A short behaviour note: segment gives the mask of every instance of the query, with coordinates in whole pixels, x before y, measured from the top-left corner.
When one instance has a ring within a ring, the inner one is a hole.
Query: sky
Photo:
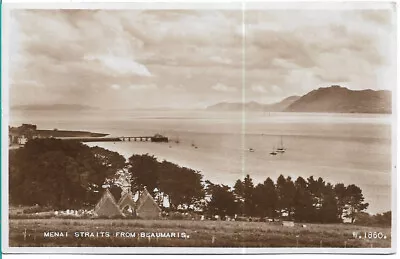
[[[231,10],[178,10],[11,10],[9,35],[10,105],[43,104],[81,104],[108,109],[126,109],[163,107],[197,109],[220,102],[251,102],[273,103],[293,95],[302,95],[314,89],[337,84],[353,89],[392,89],[396,84],[394,80],[395,50],[392,43],[395,36],[395,14],[391,9],[367,10],[305,9],[271,10],[258,10],[250,8],[243,13],[241,9]]]

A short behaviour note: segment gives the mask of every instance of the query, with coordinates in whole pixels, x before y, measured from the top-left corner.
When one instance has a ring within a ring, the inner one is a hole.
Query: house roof
[[[141,210],[139,209],[147,202],[151,202],[158,211],[162,211],[161,210],[156,202],[147,190],[147,188],[145,187],[137,202],[137,210]]]
[[[128,205],[134,209],[135,209],[136,205],[136,204],[133,197],[131,193],[127,192],[120,198],[119,202],[118,200],[118,205],[120,209],[122,209],[127,205]]]
[[[95,212],[99,215],[113,216],[114,215],[122,215],[122,213],[113,196],[109,190],[110,189],[106,189],[102,197],[96,205],[95,208]]]

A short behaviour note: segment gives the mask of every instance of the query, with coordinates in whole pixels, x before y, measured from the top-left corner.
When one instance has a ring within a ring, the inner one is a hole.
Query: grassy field
[[[167,220],[138,220],[116,219],[10,219],[9,243],[11,247],[33,246],[38,247],[44,246],[97,247],[124,247],[147,246],[192,247],[336,247],[340,248],[349,247],[378,247],[382,248],[391,246],[390,228],[367,227],[344,224],[307,224],[305,228],[299,223],[292,227],[285,227],[278,223],[254,222],[199,221]],[[140,232],[153,233],[175,233],[175,236],[167,237],[142,237]],[[68,237],[45,237],[44,233],[48,231],[68,232]],[[364,232],[381,232],[387,238],[364,238]],[[116,232],[135,233],[135,236],[127,237],[122,237]],[[74,232],[85,232],[78,235],[86,235],[93,233],[94,237],[76,237]],[[355,238],[352,232],[356,232],[363,238]],[[181,234],[185,232],[186,238]],[[109,236],[104,236],[107,231]],[[100,232],[104,232],[102,238]]]

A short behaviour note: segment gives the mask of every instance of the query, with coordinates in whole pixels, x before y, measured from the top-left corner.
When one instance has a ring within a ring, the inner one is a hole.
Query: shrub
[[[50,207],[34,206],[23,210],[23,213],[29,214],[33,213],[44,212],[50,211],[53,209]]]

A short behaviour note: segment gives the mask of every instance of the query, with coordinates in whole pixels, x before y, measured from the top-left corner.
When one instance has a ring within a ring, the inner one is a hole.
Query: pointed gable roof
[[[124,193],[118,202],[118,205],[121,211],[122,210],[128,205],[133,209],[137,208],[133,197],[131,193],[129,192],[125,192],[127,193]]]
[[[102,197],[96,205],[94,210],[97,215],[100,216],[110,217],[123,215],[113,196],[110,191],[106,189]]]
[[[147,188],[145,187],[137,202],[137,211],[139,212],[145,204],[148,204],[154,208],[154,212],[155,210],[157,213],[161,212],[161,210],[156,202],[147,190]]]

